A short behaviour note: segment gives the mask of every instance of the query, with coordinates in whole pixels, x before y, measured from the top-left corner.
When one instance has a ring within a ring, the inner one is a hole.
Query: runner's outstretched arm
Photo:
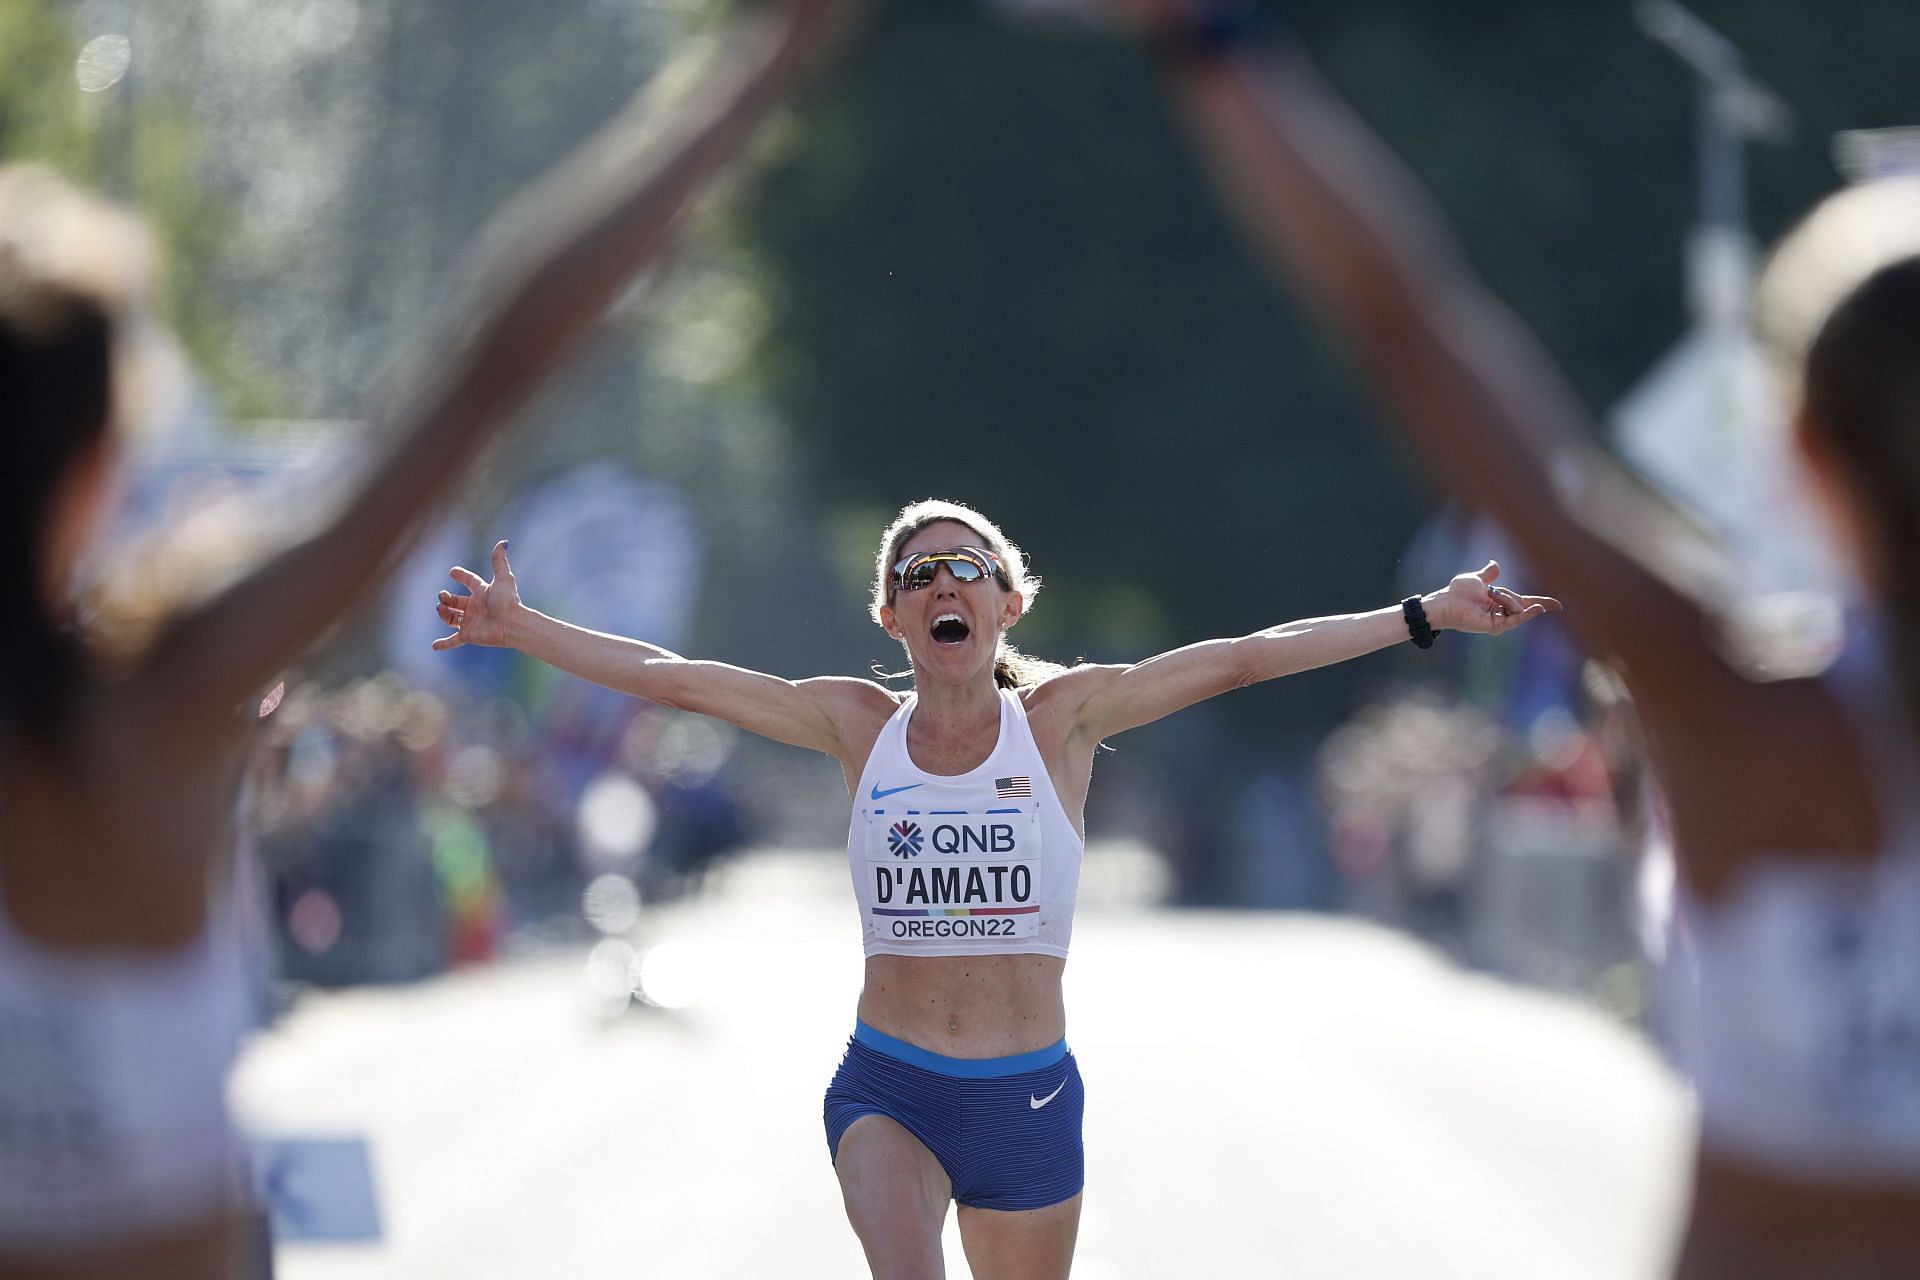
[[[493,547],[491,580],[458,565],[449,574],[468,594],[440,591],[437,615],[455,631],[433,643],[438,651],[470,644],[510,647],[594,683],[681,710],[714,716],[775,740],[821,751],[857,767],[842,726],[894,697],[876,683],[839,676],[794,681],[718,662],[688,659],[651,643],[576,627],[530,608],[520,600],[504,540]],[[1093,743],[1235,688],[1341,662],[1410,640],[1409,621],[1396,606],[1367,613],[1300,620],[1241,637],[1200,642],[1130,665],[1082,664],[1044,680],[1036,696],[1070,703],[1076,734]],[[1431,629],[1501,635],[1562,606],[1550,597],[1525,595],[1495,584],[1500,568],[1492,561],[1477,572],[1458,575],[1445,587],[1421,598]]]
[[[1360,657],[1411,640],[1412,620],[1397,605],[1362,613],[1297,620],[1240,637],[1199,642],[1129,665],[1082,665],[1055,676],[1048,695],[1073,699],[1075,732],[1092,744],[1231,690]],[[1457,575],[1444,588],[1421,596],[1422,617],[1431,630],[1499,636],[1562,607],[1556,598],[1522,594],[1495,584],[1501,567],[1491,560],[1479,571]]]
[[[468,594],[440,591],[437,615],[455,631],[432,644],[439,651],[470,644],[512,648],[590,682],[672,708],[717,717],[769,739],[823,752],[858,766],[843,728],[860,710],[892,705],[892,695],[874,682],[845,677],[818,677],[796,681],[715,661],[690,659],[648,642],[580,628],[532,609],[521,601],[504,540],[491,550],[491,580],[458,565],[449,574]]]

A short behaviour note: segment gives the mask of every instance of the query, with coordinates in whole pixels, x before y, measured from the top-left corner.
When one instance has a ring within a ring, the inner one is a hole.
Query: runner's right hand
[[[432,649],[447,650],[467,644],[498,647],[508,645],[507,623],[519,601],[515,579],[507,555],[507,540],[500,540],[491,551],[493,578],[490,582],[462,566],[454,566],[448,575],[470,593],[462,596],[446,590],[439,591],[437,612],[442,621],[455,628],[454,633],[433,641]]]

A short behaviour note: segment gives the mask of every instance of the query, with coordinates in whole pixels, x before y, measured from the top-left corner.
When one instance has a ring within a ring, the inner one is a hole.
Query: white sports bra
[[[1676,900],[1685,953],[1661,975],[1675,1054],[1697,1090],[1705,1147],[1796,1177],[1888,1180],[1920,1184],[1920,762],[1900,694],[1871,631],[1857,627],[1826,679],[1875,769],[1886,843],[1878,857],[1862,862],[1776,857],[1754,865],[1724,901],[1706,905],[1679,889]]]
[[[854,803],[848,843],[851,874],[862,920],[865,954],[952,956],[1001,953],[1032,953],[1067,956],[1085,844],[1062,808],[1033,737],[1018,692],[1002,689],[998,742],[985,762],[961,776],[934,775],[917,768],[907,754],[907,728],[918,702],[911,694],[882,729],[862,773]]]
[[[193,1222],[233,1202],[237,1164],[225,1103],[226,1076],[245,1022],[243,986],[233,921],[217,912],[200,939],[174,954],[50,951],[19,934],[0,901],[0,1260],[53,1258],[106,1247]]]

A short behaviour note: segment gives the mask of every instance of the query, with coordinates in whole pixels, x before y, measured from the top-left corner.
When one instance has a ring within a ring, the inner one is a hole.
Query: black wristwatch
[[[1421,596],[1415,595],[1401,601],[1401,609],[1413,643],[1421,649],[1430,649],[1435,643],[1436,635],[1427,618]]]

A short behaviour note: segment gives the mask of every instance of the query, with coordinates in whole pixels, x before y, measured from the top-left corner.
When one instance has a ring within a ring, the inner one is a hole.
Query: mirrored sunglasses
[[[957,583],[967,583],[991,576],[1005,588],[1008,584],[998,558],[991,552],[976,548],[964,547],[942,551],[917,553],[901,559],[893,568],[893,584],[897,590],[916,591],[932,585],[941,567],[945,567]]]

